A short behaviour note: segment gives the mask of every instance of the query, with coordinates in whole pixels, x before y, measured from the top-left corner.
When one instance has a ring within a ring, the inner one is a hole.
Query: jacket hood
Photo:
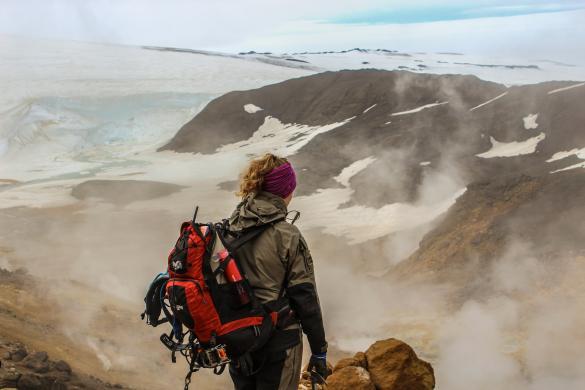
[[[285,202],[282,198],[268,192],[262,191],[257,193],[253,193],[244,198],[242,202],[237,207],[229,219],[230,226],[230,230],[237,231],[253,227],[265,225],[286,217],[287,209]]]

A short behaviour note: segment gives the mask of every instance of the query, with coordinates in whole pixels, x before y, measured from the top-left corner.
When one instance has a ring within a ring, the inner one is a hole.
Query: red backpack
[[[277,321],[277,313],[268,311],[255,297],[248,281],[243,274],[235,254],[240,247],[254,239],[271,225],[257,227],[235,234],[229,231],[227,221],[216,224],[197,224],[194,217],[193,221],[184,222],[181,226],[179,238],[168,256],[168,268],[169,278],[165,289],[174,321],[177,321],[193,333],[203,348],[213,348],[219,345],[225,345],[228,357],[233,359],[262,347],[269,338]]]
[[[288,304],[278,305],[272,309],[257,300],[243,272],[236,255],[239,248],[257,237],[265,230],[281,220],[262,226],[252,228],[239,232],[230,232],[227,220],[217,224],[196,222],[197,208],[193,220],[183,223],[180,228],[180,234],[168,257],[167,272],[157,275],[149,286],[145,299],[145,309],[141,316],[150,325],[154,327],[169,321],[172,327],[171,333],[161,335],[160,340],[171,352],[172,361],[176,363],[176,353],[183,355],[189,364],[189,371],[185,379],[185,389],[188,389],[192,374],[202,368],[212,368],[215,374],[221,374],[228,363],[234,362],[242,372],[254,373],[255,369],[251,353],[266,345],[276,328],[282,329],[296,320],[293,312]],[[286,273],[279,297],[283,299],[287,278]],[[166,317],[160,320],[161,311]]]

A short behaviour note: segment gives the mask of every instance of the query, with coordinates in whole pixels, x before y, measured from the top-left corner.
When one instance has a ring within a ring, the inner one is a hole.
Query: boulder
[[[357,361],[352,357],[350,358],[346,358],[339,360],[335,366],[334,365],[333,371],[334,373],[344,368],[349,367],[358,367],[359,365]]]
[[[358,366],[368,369],[366,356],[364,352],[358,352],[354,355],[354,359],[357,361],[358,365]]]
[[[11,371],[3,370],[4,369],[0,370],[0,389],[15,387],[16,387],[18,381],[21,375],[17,372],[15,371]]]
[[[10,358],[12,361],[19,362],[23,360],[28,354],[27,350],[23,347],[19,346],[10,352]]]
[[[367,366],[373,383],[378,390],[429,390],[434,389],[435,383],[434,372],[432,366],[428,363],[419,359],[413,349],[405,343],[399,340],[391,338],[390,339],[378,341],[371,346],[365,353],[367,361]]]
[[[27,360],[33,360],[45,362],[48,360],[48,356],[47,352],[41,351],[40,351],[32,354],[27,357]]]
[[[57,371],[64,372],[68,374],[71,374],[72,370],[69,364],[66,362],[62,360],[60,360],[55,363],[55,368]]]
[[[357,367],[361,367],[367,370],[367,361],[364,352],[359,352],[354,355],[354,357],[341,359],[335,366],[333,369],[333,372],[349,366]]]
[[[68,386],[62,381],[58,380],[54,380],[51,384],[50,390],[67,390],[68,388]]]
[[[356,366],[347,366],[335,371],[327,380],[327,389],[336,390],[376,390],[376,389],[367,370],[362,367]]]
[[[413,349],[402,341],[392,338],[385,340],[378,341],[371,345],[366,352],[359,352],[350,358],[341,359],[335,366],[332,373],[327,379],[327,386],[317,385],[317,390],[329,389],[341,390],[432,390],[435,386],[435,380],[432,365],[418,358]],[[298,390],[306,390],[311,389],[310,375],[305,368]]]
[[[26,367],[30,369],[36,373],[47,373],[50,369],[50,365],[48,359],[48,354],[45,352],[37,352],[30,355],[26,358],[24,362]]]
[[[23,390],[35,390],[44,388],[43,382],[39,376],[32,374],[23,374],[18,381],[17,388]]]

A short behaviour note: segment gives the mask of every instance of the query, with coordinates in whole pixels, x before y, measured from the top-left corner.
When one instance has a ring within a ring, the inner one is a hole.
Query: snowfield
[[[72,185],[81,180],[128,168],[141,172],[152,163],[150,155],[212,99],[231,90],[255,88],[312,73],[305,70],[271,65],[260,62],[224,56],[149,50],[133,47],[72,42],[46,41],[0,36],[0,82],[3,88],[0,92],[0,179],[19,181],[18,189],[3,187],[0,193],[1,207],[47,203],[48,199],[55,199],[51,183],[67,179]],[[35,195],[24,195],[32,181],[38,202],[30,202]],[[63,188],[63,202],[70,201],[68,188]]]
[[[212,99],[228,91],[250,89],[326,70],[370,68],[435,73],[469,73],[486,79],[513,84],[541,81],[556,75],[585,74],[580,67],[567,68],[551,62],[543,62],[535,65],[507,60],[494,61],[452,53],[402,53],[389,51],[353,50],[342,53],[313,53],[278,55],[229,55],[71,42],[40,41],[0,36],[0,78],[3,88],[0,92],[0,208],[23,206],[36,207],[63,206],[79,202],[69,194],[77,184],[90,179],[119,180],[126,179],[155,181],[182,185],[184,189],[160,199],[137,201],[125,206],[129,210],[167,209],[176,213],[176,205],[190,206],[195,198],[205,202],[210,215],[223,215],[234,200],[233,193],[217,189],[220,183],[236,180],[240,169],[250,156],[269,151],[291,156],[318,135],[339,128],[353,119],[317,126],[283,122],[272,116],[265,116],[264,122],[249,139],[220,147],[215,154],[205,156],[155,151]],[[353,162],[334,178],[343,188],[324,188],[309,196],[297,197],[297,207],[305,212],[302,224],[335,235],[350,235],[355,243],[424,225],[446,210],[464,190],[454,184],[440,199],[412,204],[389,204],[377,209],[361,206],[339,207],[349,201],[353,192],[350,183],[351,178],[372,164],[373,157]],[[522,142],[502,143],[492,139],[492,149],[477,156],[485,158],[513,156],[532,153],[545,135],[541,134]],[[410,115],[448,103],[439,101],[389,115],[393,116]],[[263,112],[263,108],[249,102],[241,108],[252,116]],[[537,114],[524,117],[525,128],[536,129]],[[355,229],[373,220],[386,221],[371,229]],[[504,93],[473,108],[478,109],[506,95]],[[364,109],[363,114],[376,111],[376,104]],[[428,166],[431,162],[423,161],[420,166]]]
[[[566,64],[546,59],[530,60],[519,58],[501,58],[485,57],[463,53],[402,52],[383,49],[354,49],[343,52],[333,52],[329,51],[310,53],[267,54],[252,54],[245,57],[265,61],[281,61],[288,62],[288,67],[295,63],[319,71],[330,70],[361,69],[365,68],[393,70],[404,70],[416,72],[438,74],[473,74],[482,79],[502,83],[508,85],[531,84],[551,80],[585,80],[585,71],[584,64]]]

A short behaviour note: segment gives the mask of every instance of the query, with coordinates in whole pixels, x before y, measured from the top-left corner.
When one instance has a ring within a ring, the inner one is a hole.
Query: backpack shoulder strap
[[[236,237],[233,241],[229,242],[225,239],[225,237],[223,233],[228,231],[228,226],[225,220],[220,229],[218,232],[218,235],[224,246],[231,252],[235,252],[245,244],[250,241],[257,237],[266,230],[277,223],[285,220],[284,218],[280,218],[268,224],[263,225],[246,229],[247,230],[242,231],[240,235]]]

